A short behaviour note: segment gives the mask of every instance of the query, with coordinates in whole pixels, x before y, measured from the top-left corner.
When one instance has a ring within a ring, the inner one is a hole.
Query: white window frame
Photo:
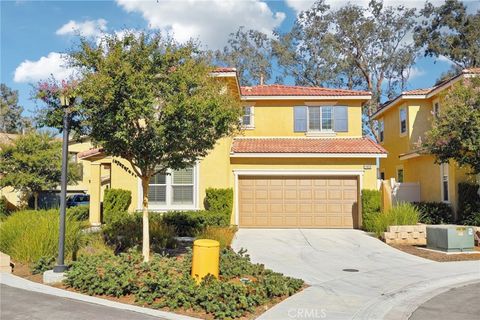
[[[407,135],[408,129],[408,112],[406,107],[401,107],[399,110],[399,130],[400,136],[404,136]],[[405,113],[405,130],[406,131],[402,132],[402,111],[406,112]]]
[[[380,118],[378,122],[378,130],[379,142],[382,143],[385,141],[385,133],[384,118]]]
[[[156,211],[184,210],[199,210],[199,163],[193,166],[193,204],[173,204],[173,177],[171,169],[167,170],[166,181],[166,203],[157,203],[149,201],[149,210]],[[143,195],[141,183],[141,179],[138,179],[138,194],[139,194],[137,206],[137,210],[142,210],[142,201]]]
[[[334,121],[334,107],[329,105],[325,105],[323,106],[307,106],[307,132],[310,133],[333,133],[335,128]],[[320,112],[320,128],[319,130],[315,129],[310,129],[310,108],[319,108]],[[331,129],[323,129],[323,108],[331,108]]]
[[[449,186],[450,188],[449,177],[449,164],[447,163],[443,163],[441,164],[440,165],[440,179],[441,197],[441,201],[445,203],[450,203],[450,193]],[[447,199],[445,199],[445,195],[444,182],[446,182],[446,189],[447,187],[446,193]]]
[[[252,105],[246,105],[242,107],[243,112],[241,118],[241,127],[244,129],[248,129],[250,130],[255,128],[255,121],[254,123],[255,117],[255,107]],[[243,122],[243,118],[246,114],[245,113],[245,109],[248,108],[249,108],[250,112],[249,116],[250,118],[250,124],[244,124]]]
[[[399,183],[404,183],[405,181],[405,172],[404,167],[402,164],[401,166],[397,166],[396,169],[396,181]],[[400,181],[399,177],[399,173],[400,169],[402,172],[402,181]]]

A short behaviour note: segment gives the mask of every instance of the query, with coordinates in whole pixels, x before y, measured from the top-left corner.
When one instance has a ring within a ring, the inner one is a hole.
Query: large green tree
[[[441,99],[441,104],[440,113],[434,120],[432,129],[427,133],[427,137],[425,145],[429,152],[433,154],[436,158],[436,163],[443,163],[453,160],[461,166],[467,168],[474,174],[480,174],[480,78],[470,78],[454,85]]]
[[[38,196],[40,191],[54,189],[60,184],[61,174],[61,141],[55,139],[48,133],[43,133],[31,132],[27,134],[20,136],[10,144],[0,145],[0,187],[5,187],[9,186],[21,192],[34,197],[34,207],[38,210]],[[79,178],[79,173],[78,166],[73,163],[69,163],[69,171],[68,182],[76,182]]]
[[[0,132],[11,133],[21,133],[23,129],[27,129],[31,127],[30,123],[27,118],[22,117],[23,107],[18,104],[18,91],[12,89],[2,83],[0,86]]]
[[[414,39],[417,46],[425,50],[425,56],[445,57],[452,61],[457,67],[461,68],[480,67],[480,9],[473,13],[468,13],[464,2],[456,0],[447,0],[441,5],[436,7],[431,3],[427,2],[421,13],[424,19],[415,29]]]
[[[384,6],[382,1],[371,0],[367,8],[354,4],[348,4],[336,10],[330,8],[323,0],[319,0],[308,10],[301,13],[290,32],[278,35],[278,40],[273,45],[273,52],[286,76],[292,76],[299,85],[332,85],[356,89],[363,89],[373,92],[374,99],[364,110],[368,119],[375,112],[382,98],[390,98],[405,85],[416,56],[416,49],[413,43],[408,42],[408,34],[412,32],[415,25],[415,9],[409,9],[402,6]],[[374,122],[365,123],[374,134]]]
[[[79,48],[71,54],[73,64],[83,71],[83,78],[77,90],[81,98],[80,111],[89,136],[96,145],[102,147],[106,154],[121,157],[129,161],[134,171],[141,180],[143,195],[143,243],[142,250],[145,261],[149,260],[148,195],[150,179],[157,173],[165,173],[167,169],[182,169],[193,165],[213,148],[217,140],[233,132],[238,126],[241,110],[238,99],[227,90],[225,83],[211,75],[212,70],[208,59],[195,43],[178,44],[157,34],[137,34],[127,33],[124,37],[106,36],[97,44],[82,40]]]
[[[221,50],[217,50],[215,54],[217,61],[224,65],[236,67],[242,85],[253,85],[262,84],[268,81],[272,76],[271,41],[266,34],[256,30],[247,30],[241,26],[235,33],[231,33],[228,41],[228,45]]]

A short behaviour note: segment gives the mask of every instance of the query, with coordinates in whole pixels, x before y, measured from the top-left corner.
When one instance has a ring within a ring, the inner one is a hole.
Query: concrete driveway
[[[253,261],[265,264],[269,268],[287,275],[304,279],[310,287],[277,305],[262,315],[260,319],[407,319],[417,307],[434,296],[462,284],[480,281],[480,261],[472,261],[438,263],[401,252],[359,230],[329,229],[239,229],[233,244],[234,249],[246,248]]]

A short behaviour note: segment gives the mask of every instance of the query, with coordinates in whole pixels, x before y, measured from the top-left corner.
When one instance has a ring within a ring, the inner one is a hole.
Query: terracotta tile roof
[[[237,71],[236,68],[230,67],[218,67],[216,68],[211,72],[216,73],[224,73],[235,72]]]
[[[88,158],[92,156],[98,155],[102,153],[103,151],[103,149],[101,148],[94,148],[84,151],[78,153],[77,156],[79,159],[83,159]]]
[[[403,91],[402,94],[405,95],[425,95],[429,93],[438,87],[439,86],[433,86],[435,87],[420,89],[416,89],[407,91]]]
[[[468,69],[464,69],[463,72],[464,73],[471,73],[480,74],[480,68],[466,68]]]
[[[274,84],[273,85],[246,86],[241,88],[242,95],[247,96],[356,96],[371,95],[371,92],[362,91],[339,89],[326,88],[318,87],[310,87],[294,86]]]
[[[231,151],[234,153],[333,153],[353,153],[383,154],[388,152],[384,148],[370,139],[365,137],[361,138],[275,138],[238,138],[234,139]]]

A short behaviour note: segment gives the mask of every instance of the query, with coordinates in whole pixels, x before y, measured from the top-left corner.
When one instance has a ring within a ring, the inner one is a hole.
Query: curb
[[[31,291],[55,296],[104,306],[122,310],[127,310],[168,320],[200,320],[200,319],[164,311],[141,307],[90,296],[57,288],[27,280],[23,278],[10,274],[4,273],[0,273],[0,283],[8,286]]]

